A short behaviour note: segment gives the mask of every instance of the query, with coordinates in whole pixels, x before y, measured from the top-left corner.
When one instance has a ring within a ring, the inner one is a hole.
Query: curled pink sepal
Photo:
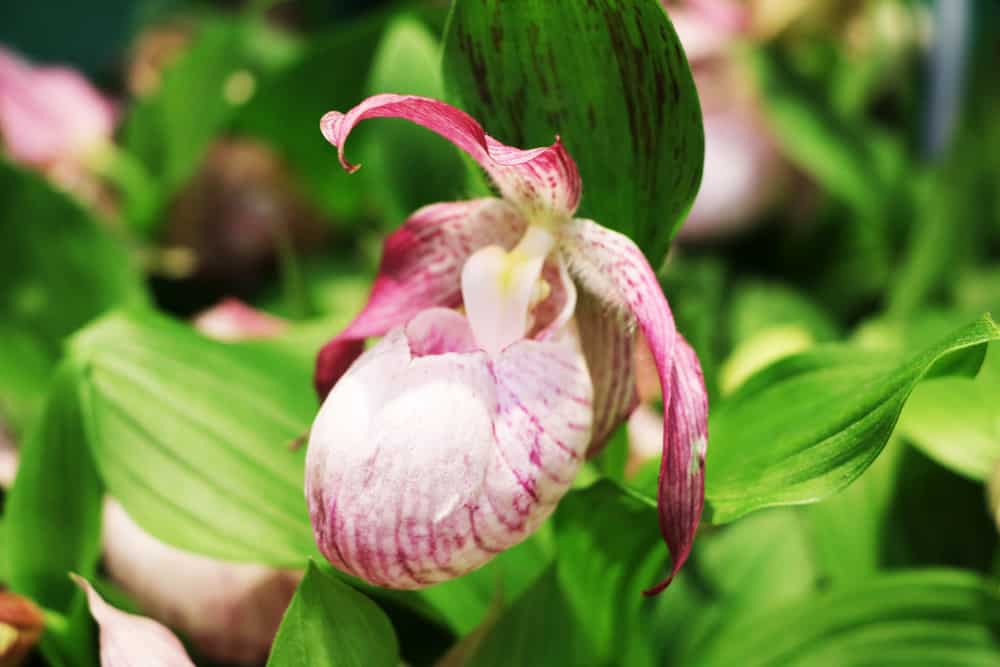
[[[358,167],[345,160],[344,145],[353,128],[363,120],[373,118],[402,118],[424,127],[444,137],[473,158],[490,176],[505,199],[516,206],[528,217],[537,221],[542,217],[562,221],[572,216],[578,206],[581,192],[581,181],[576,165],[558,139],[550,146],[524,150],[506,145],[487,135],[481,125],[465,112],[438,100],[410,95],[381,94],[370,97],[346,113],[331,111],[324,115],[320,124],[324,137],[338,148],[340,160],[345,169],[353,172]]]

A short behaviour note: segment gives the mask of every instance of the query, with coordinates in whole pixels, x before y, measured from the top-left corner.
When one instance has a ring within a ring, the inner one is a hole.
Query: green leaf
[[[252,77],[239,23],[218,18],[202,20],[197,25],[194,42],[184,54],[165,71],[162,83],[155,93],[138,101],[132,108],[125,122],[123,138],[125,148],[139,159],[159,183],[165,196],[175,192],[195,171],[210,143],[229,120],[243,100],[232,92],[233,76]]]
[[[6,502],[4,545],[11,589],[28,597],[46,607],[65,612],[80,593],[66,574],[72,571],[88,577],[95,573],[100,552],[100,535],[103,489],[94,467],[84,435],[79,401],[74,380],[77,369],[64,363],[57,372],[42,416],[23,447],[17,478]]]
[[[5,326],[21,331],[46,347],[54,359],[58,356],[62,338],[112,306],[145,301],[145,295],[140,278],[123,244],[76,202],[54,189],[39,176],[0,160],[0,259],[0,313]]]
[[[718,630],[707,647],[697,656],[697,664],[703,667],[739,665],[750,667],[803,665],[845,667],[877,664],[980,665],[995,664],[1000,658],[996,635],[1000,630],[1000,597],[994,584],[962,571],[928,570],[885,575],[775,610],[749,611]]]
[[[529,589],[491,626],[485,628],[485,634],[473,655],[461,663],[469,667],[506,667],[510,665],[581,665],[594,663],[585,628],[577,622],[571,606],[560,586],[554,565]]]
[[[387,227],[394,228],[420,206],[436,202],[456,200],[464,196],[465,167],[457,150],[449,143],[424,129],[403,121],[391,121],[382,124],[371,134],[363,172],[370,181],[375,199],[385,209]],[[368,94],[390,93],[413,94],[439,99],[445,97],[440,72],[440,46],[437,40],[423,24],[414,18],[404,16],[392,21],[385,30],[374,57]]]
[[[293,452],[288,445],[306,432],[316,409],[310,368],[293,355],[256,345],[229,344],[207,339],[189,327],[151,313],[120,313],[107,316],[78,334],[72,341],[72,354],[81,369],[79,379],[87,437],[100,473],[111,493],[146,531],[163,541],[188,550],[226,560],[258,562],[300,568],[315,549],[303,491],[304,446]]]
[[[891,355],[866,354],[846,346],[821,347],[777,362],[754,376],[711,416],[706,491],[708,515],[713,523],[725,523],[761,507],[812,502],[829,496],[850,484],[875,460],[892,432],[905,402],[922,377],[963,370],[981,363],[985,343],[1000,338],[1000,331],[988,314],[903,363],[895,363]]]
[[[594,0],[587,2],[552,2],[548,0],[461,0],[454,3],[445,37],[443,67],[448,93],[500,141],[524,148],[548,145],[558,133],[581,170],[584,191],[580,214],[633,237],[655,266],[659,264],[674,233],[689,208],[700,183],[704,146],[698,99],[684,53],[659,0]]]
[[[896,532],[890,528],[900,474],[900,462],[906,447],[897,437],[893,437],[873,464],[852,484],[837,495],[805,508],[803,520],[809,531],[816,555],[817,565],[824,577],[835,585],[847,583],[875,574],[884,567],[891,542],[896,542]]]
[[[15,436],[24,434],[29,425],[36,419],[43,405],[49,380],[56,364],[50,349],[29,333],[16,327],[0,323],[0,417]]]
[[[397,642],[391,623],[379,607],[366,597],[335,577],[321,571],[311,562],[285,615],[273,645],[267,667],[297,667],[303,665],[321,665],[333,667],[396,667],[399,663]]]
[[[1000,350],[993,346],[988,353],[979,377],[975,379],[961,378],[941,378],[925,382],[914,391],[900,419],[899,431],[906,440],[949,469],[972,479],[984,481],[992,475],[1000,462]]]
[[[687,567],[701,587],[706,598],[697,607],[698,611],[683,619],[684,627],[679,630],[674,664],[697,664],[703,646],[711,645],[716,631],[741,614],[779,607],[806,597],[817,590],[818,576],[810,542],[799,512],[791,508],[778,508],[758,513],[715,531],[706,532],[695,542],[695,551]]]
[[[667,551],[662,545],[656,506],[630,494],[610,481],[599,481],[586,489],[571,491],[560,503],[554,517],[558,551],[556,572],[566,601],[580,626],[585,628],[595,650],[593,663],[606,663],[627,649],[640,622],[640,616],[650,604],[643,604],[642,591],[656,584],[667,572]]]

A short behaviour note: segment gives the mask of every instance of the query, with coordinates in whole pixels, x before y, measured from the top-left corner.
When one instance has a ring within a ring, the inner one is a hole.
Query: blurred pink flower
[[[62,161],[78,162],[84,160],[90,151],[109,141],[114,129],[116,113],[113,104],[102,96],[81,74],[69,68],[32,65],[8,50],[0,46],[0,135],[8,153],[14,161],[38,167],[46,167]]]
[[[221,301],[214,306],[196,315],[193,322],[196,329],[208,336],[218,340],[231,341],[255,338],[265,338],[281,334],[287,327],[286,321],[255,309],[236,299],[229,298]]]
[[[185,551],[162,542],[147,533],[133,521],[117,501],[107,497],[104,510],[104,561],[110,578],[137,601],[144,613],[189,637],[198,650],[214,660],[251,665],[260,663],[266,658],[284,613],[302,576],[300,572],[278,570],[255,564],[225,562]]]
[[[153,620],[124,612],[108,604],[86,580],[76,575],[71,575],[73,579],[85,592],[90,612],[99,627],[100,645],[100,661],[102,667],[136,667],[152,665],[159,667],[194,667],[182,644],[170,630]]]
[[[727,0],[687,0],[678,4],[665,5],[689,60],[702,105],[705,146],[704,170],[700,189],[687,219],[677,234],[680,240],[696,240],[729,236],[755,221],[774,202],[788,169],[771,135],[761,119],[750,83],[741,73],[731,49],[750,26],[750,10],[744,4]]]

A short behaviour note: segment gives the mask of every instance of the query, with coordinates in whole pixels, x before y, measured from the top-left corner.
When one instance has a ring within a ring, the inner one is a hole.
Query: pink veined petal
[[[46,164],[62,158],[76,158],[94,145],[111,138],[115,122],[115,108],[84,77],[71,69],[56,67],[35,67],[0,47],[0,130],[7,148],[13,158],[19,161],[37,165]]]
[[[581,183],[577,167],[557,137],[551,146],[524,150],[506,145],[487,135],[481,125],[466,113],[441,101],[417,96],[384,94],[370,97],[346,113],[332,111],[323,116],[320,124],[324,137],[338,148],[341,164],[351,172],[358,168],[345,160],[344,145],[352,129],[364,119],[384,117],[403,118],[437,133],[471,156],[491,177],[504,197],[534,221],[539,217],[563,220],[575,213],[580,198]]]
[[[306,493],[317,543],[332,565],[377,585],[405,589],[420,588],[466,574],[527,537],[547,517],[572,482],[589,439],[591,392],[585,363],[572,344],[521,340],[491,359],[481,351],[414,356],[412,349],[429,347],[420,337],[439,327],[451,330],[450,340],[467,341],[472,332],[455,312],[436,308],[417,317],[405,328],[396,328],[357,361],[327,397],[312,428],[306,464]]]
[[[574,220],[564,231],[563,250],[572,272],[581,284],[583,293],[589,292],[609,309],[637,323],[646,339],[659,375],[665,408],[665,425],[658,502],[661,530],[671,554],[672,569],[665,581],[649,590],[648,595],[660,592],[669,584],[688,557],[701,516],[704,494],[704,465],[707,442],[707,398],[697,358],[676,331],[671,311],[654,272],[638,247],[627,237],[588,220]]]
[[[670,402],[665,404],[664,427],[664,453],[661,463],[658,487],[658,500],[661,532],[670,548],[673,564],[669,576],[659,584],[646,591],[647,596],[659,593],[669,585],[688,556],[700,519],[704,503],[704,470],[707,442],[708,400],[699,360],[690,345],[678,335],[677,347],[671,372],[669,396]]]
[[[578,293],[575,315],[582,349],[588,363],[594,388],[594,418],[593,435],[588,451],[588,457],[592,457],[599,453],[613,432],[634,410],[638,401],[636,388],[634,354],[635,340],[634,325],[629,314],[620,308],[612,307],[587,290],[582,288]]]
[[[379,270],[367,305],[348,327],[324,346],[317,357],[315,384],[318,395],[323,399],[363,350],[365,338],[383,335],[395,326],[404,324],[423,309],[436,306],[455,307],[461,303],[460,275],[466,259],[479,248],[495,244],[510,249],[526,228],[523,220],[511,206],[502,200],[488,198],[460,202],[435,204],[419,209],[401,227],[386,238]]]
[[[164,626],[148,618],[127,613],[108,605],[86,580],[76,575],[71,575],[75,581],[86,593],[91,613],[100,628],[100,657],[102,667],[194,667],[181,642]]]

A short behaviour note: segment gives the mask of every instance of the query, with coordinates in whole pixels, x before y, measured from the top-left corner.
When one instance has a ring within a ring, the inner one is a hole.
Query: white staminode
[[[523,338],[530,326],[529,311],[534,302],[545,293],[545,286],[540,284],[540,277],[545,260],[554,246],[555,240],[551,233],[537,226],[530,226],[515,248],[508,252],[496,245],[485,247],[471,255],[464,265],[461,278],[463,300],[469,323],[477,344],[492,357],[509,345]]]

